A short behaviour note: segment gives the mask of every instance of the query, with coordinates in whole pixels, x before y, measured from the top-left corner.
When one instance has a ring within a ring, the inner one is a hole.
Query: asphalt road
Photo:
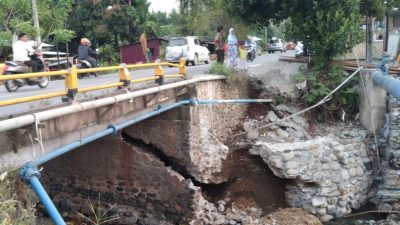
[[[13,99],[37,95],[55,92],[64,90],[64,80],[54,80],[49,83],[48,87],[42,89],[37,86],[29,86],[21,87],[17,92],[11,93],[6,90],[4,86],[0,86],[0,101]],[[25,112],[62,103],[60,97],[48,99],[13,105],[0,107],[0,118],[8,117],[10,115],[21,114]],[[99,75],[97,78],[92,77],[79,80],[79,87],[87,87],[118,82],[118,73]],[[194,66],[188,66],[186,70],[188,78],[205,74],[208,72],[211,64],[202,64],[204,63]],[[278,60],[280,53],[276,53],[274,54],[265,54],[256,57],[254,61],[248,63],[248,67],[253,67],[253,69],[265,62]],[[131,71],[131,77],[134,79],[153,76],[154,70],[152,69],[146,69],[140,70]],[[113,92],[115,88],[112,89],[96,91],[86,93],[78,94],[78,99],[82,99],[89,98]],[[178,68],[174,68],[164,67],[164,74],[178,74]],[[282,53],[287,55],[292,53]],[[139,87],[136,83],[134,87]],[[169,82],[167,78],[165,82]]]

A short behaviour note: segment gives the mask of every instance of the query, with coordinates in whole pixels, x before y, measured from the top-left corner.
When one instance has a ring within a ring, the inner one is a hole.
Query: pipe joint
[[[19,173],[23,181],[27,182],[25,183],[30,183],[30,180],[33,178],[31,177],[35,177],[39,178],[40,177],[40,173],[35,163],[33,162],[29,162],[22,166]]]
[[[197,106],[198,104],[198,99],[196,98],[190,98],[188,99],[190,103],[189,104]]]
[[[118,128],[114,125],[110,125],[106,128],[108,129],[112,129],[113,131],[112,130],[112,135],[116,135],[118,132]]]

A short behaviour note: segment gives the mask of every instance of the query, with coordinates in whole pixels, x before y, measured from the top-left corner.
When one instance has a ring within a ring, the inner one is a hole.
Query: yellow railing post
[[[76,65],[75,65],[69,69],[68,72],[68,73],[65,79],[65,87],[67,90],[67,98],[63,98],[63,101],[67,101],[74,100],[76,95],[78,92],[78,74]]]
[[[120,82],[123,82],[124,83],[124,87],[128,87],[129,86],[131,82],[131,78],[129,70],[127,69],[127,65],[124,63],[119,65],[123,67],[124,68],[119,69],[119,76]]]
[[[183,58],[181,58],[179,64],[180,64],[179,71],[179,75],[185,76],[186,72],[186,60]]]
[[[157,78],[155,81],[157,84],[162,85],[164,84],[164,71],[162,66],[160,65],[162,64],[158,64],[155,69],[155,75]]]

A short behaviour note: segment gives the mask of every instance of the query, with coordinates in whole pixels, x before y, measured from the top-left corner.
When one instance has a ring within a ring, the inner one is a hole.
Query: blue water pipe
[[[372,79],[374,83],[384,89],[389,93],[394,96],[397,100],[400,100],[400,80],[396,79],[391,76],[381,75],[383,74],[378,71],[375,71],[372,75]]]
[[[205,100],[190,99],[177,102],[170,105],[164,106],[159,105],[154,111],[145,114],[128,121],[115,125],[110,125],[104,130],[84,138],[56,149],[34,161],[26,163],[20,170],[20,175],[24,181],[30,184],[44,206],[53,221],[57,225],[65,225],[64,221],[46,192],[39,180],[40,174],[37,168],[37,166],[45,163],[74,149],[91,142],[111,134],[115,134],[120,130],[124,128],[157,115],[161,113],[180,106],[185,105],[210,104],[235,103],[262,103],[271,102],[271,100],[265,99],[247,99],[225,100]]]
[[[193,99],[192,102],[192,104],[233,104],[252,103],[271,103],[272,101],[273,100],[267,99],[242,99],[224,100],[201,100]]]
[[[30,184],[38,197],[40,201],[44,206],[50,217],[56,225],[66,225],[66,224],[60,214],[43,187],[39,180],[40,174],[39,170],[38,170],[36,165],[32,162],[30,162],[26,164],[20,169],[20,175],[24,181]]]

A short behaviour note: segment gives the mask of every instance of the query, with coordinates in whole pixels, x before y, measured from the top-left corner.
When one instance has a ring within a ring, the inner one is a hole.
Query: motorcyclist
[[[20,33],[18,36],[18,41],[15,42],[12,47],[13,53],[13,61],[17,62],[21,62],[26,65],[32,68],[32,72],[37,72],[41,70],[40,65],[39,63],[31,59],[29,56],[34,54],[39,56],[43,54],[42,53],[35,50],[32,47],[28,42],[29,38],[27,34],[25,33]]]
[[[255,59],[256,53],[256,48],[257,44],[256,43],[251,36],[247,36],[247,38],[245,42],[245,46],[248,53],[249,59],[251,61],[253,61]]]
[[[78,57],[80,60],[84,60],[89,62],[93,68],[97,67],[97,60],[94,58],[97,57],[97,53],[94,50],[90,48],[91,44],[90,40],[86,38],[82,38],[80,42],[80,44],[78,48]]]

